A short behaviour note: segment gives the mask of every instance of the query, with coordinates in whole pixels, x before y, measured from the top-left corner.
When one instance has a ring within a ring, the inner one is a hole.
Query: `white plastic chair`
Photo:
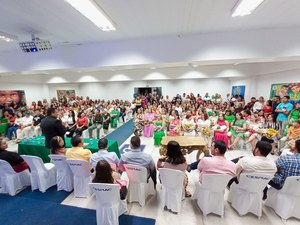
[[[89,197],[91,194],[90,187],[89,189],[89,184],[91,180],[90,166],[89,162],[81,160],[66,160],[73,174],[74,180],[74,193],[75,197]]]
[[[267,202],[266,200],[265,205],[270,207],[274,209],[274,210],[281,218],[286,220],[287,219],[291,217],[294,217],[300,219],[300,215],[299,211],[300,207],[300,176],[291,176],[286,179],[283,187],[281,190],[277,190],[273,187],[269,188]]]
[[[223,218],[224,214],[224,197],[225,189],[228,183],[231,178],[232,177],[226,174],[203,174],[202,179],[202,183],[198,183],[197,182],[195,194],[194,192],[195,199],[197,199],[197,203],[199,207],[205,216],[210,213],[213,213],[219,215]]]
[[[158,170],[160,171],[159,172],[162,185],[162,201],[164,208],[165,206],[173,212],[178,213],[181,211],[181,203],[184,198],[184,188],[183,186],[185,173],[181,171],[172,169],[162,168]]]
[[[31,187],[32,191],[38,189],[42,192],[44,192],[50,187],[56,185],[56,169],[54,164],[50,163],[43,163],[42,159],[36,156],[22,155],[20,156],[26,161],[30,168],[31,172]]]
[[[69,166],[66,161],[66,157],[62,155],[49,154],[49,158],[51,158],[52,163],[56,165],[55,166],[57,171],[57,178],[56,176],[57,182],[57,191],[64,190],[69,192],[73,190],[74,186],[73,182],[74,184],[73,174]]]
[[[136,165],[129,164],[125,164],[124,166],[126,170],[126,173],[129,179],[128,195],[127,198],[128,202],[140,202],[138,203],[142,206],[146,205],[145,204],[146,199],[149,194],[153,194],[155,193],[154,189],[154,185],[151,179],[150,178],[148,184],[147,181],[147,169],[143,167]]]
[[[238,212],[240,216],[247,214],[249,212],[257,215],[260,220],[262,213],[262,200],[263,190],[267,185],[273,176],[269,174],[255,173],[242,173],[240,176],[239,184],[233,183],[231,186],[230,191],[228,197],[228,202],[232,202],[232,207]]]
[[[16,173],[8,162],[3,160],[0,160],[0,183],[2,188],[0,189],[2,193],[7,193],[12,196],[16,194],[18,190],[22,189],[23,187],[30,186],[31,182],[30,181],[30,174],[29,170],[25,170],[19,173]]]
[[[97,225],[119,225],[119,216],[126,212],[127,210],[127,205],[125,199],[124,201],[120,200],[120,188],[118,184],[114,184],[94,183],[90,183],[89,185],[93,192],[96,196],[96,207],[97,221]]]

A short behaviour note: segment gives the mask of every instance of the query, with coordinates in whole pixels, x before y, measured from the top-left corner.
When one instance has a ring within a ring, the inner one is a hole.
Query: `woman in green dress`
[[[161,115],[158,115],[156,121],[154,123],[154,145],[159,146],[161,143],[162,137],[165,136],[164,130],[164,126],[163,122],[162,117]]]
[[[247,129],[247,124],[243,117],[241,113],[236,113],[235,118],[236,118],[234,122],[233,121],[232,132],[231,141],[231,145],[229,145],[230,150],[231,149],[235,148],[236,144],[242,139],[244,139],[244,135]]]
[[[120,113],[118,109],[117,110],[117,106],[114,106],[112,111],[110,113],[111,119],[110,123],[111,121],[111,128],[117,128],[117,124],[119,119]]]

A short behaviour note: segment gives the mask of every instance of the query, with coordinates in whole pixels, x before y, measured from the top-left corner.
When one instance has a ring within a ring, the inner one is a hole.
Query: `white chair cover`
[[[113,184],[95,183],[91,183],[89,184],[96,197],[96,207],[97,221],[97,225],[119,225],[119,221],[118,220],[120,215],[121,215],[127,211],[127,205],[125,199],[124,201],[120,200],[120,188],[118,184]]]
[[[126,173],[129,179],[128,195],[127,198],[128,202],[140,202],[138,203],[142,206],[146,205],[145,204],[146,199],[149,194],[155,194],[154,185],[151,179],[150,178],[148,184],[147,181],[147,169],[143,167],[136,165],[129,164],[125,164],[124,166],[126,170]]]
[[[250,212],[256,215],[260,218],[262,214],[262,200],[263,190],[267,185],[270,180],[273,176],[269,174],[255,173],[242,173],[240,176],[239,184],[233,183],[231,186],[228,198],[228,201],[232,203],[232,207],[238,212],[240,216],[244,215]]]
[[[162,199],[163,207],[165,206],[173,212],[179,213],[181,210],[181,203],[184,198],[184,190],[183,186],[185,173],[181,171],[172,169],[162,168],[158,170],[160,171],[159,172],[162,185]]]
[[[89,184],[91,180],[90,166],[89,162],[81,160],[66,160],[68,164],[69,165],[74,177],[74,193],[75,197],[89,197],[91,194],[90,187],[89,189]]]
[[[300,219],[300,215],[299,211],[300,207],[300,176],[291,176],[286,179],[283,187],[281,190],[277,190],[273,187],[269,188],[268,192],[268,196],[267,200],[265,204],[266,205],[274,209],[275,212],[283,219],[287,219],[291,217],[294,217]]]
[[[226,174],[204,174],[202,177],[202,183],[198,182],[196,186],[196,190],[193,197],[197,199],[197,203],[199,207],[205,216],[210,213],[214,213],[221,216],[222,218],[224,215],[224,197],[225,189],[228,183],[231,178],[232,177]]]
[[[0,160],[0,183],[2,187],[1,189],[0,189],[2,193],[7,193],[12,196],[14,196],[18,190],[19,190],[26,186],[30,186],[30,174],[29,170],[25,170],[19,173],[16,173],[8,162],[3,160]]]
[[[64,190],[69,192],[73,190],[74,184],[73,174],[69,166],[66,161],[66,157],[62,155],[58,155],[50,154],[49,157],[50,157],[52,162],[55,166],[57,171],[57,191]]]
[[[53,163],[46,163],[44,164],[41,158],[34,156],[25,155],[21,155],[27,163],[29,166],[31,170],[31,187],[32,191],[38,189],[42,192],[44,192],[50,187],[56,185],[56,169]]]

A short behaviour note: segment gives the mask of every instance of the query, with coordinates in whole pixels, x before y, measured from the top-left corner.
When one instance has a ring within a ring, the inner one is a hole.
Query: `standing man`
[[[278,113],[276,111],[277,106],[280,104],[280,96],[274,96],[272,107],[272,113],[273,119],[275,122],[278,115]]]
[[[49,148],[50,148],[50,140],[55,136],[59,136],[63,138],[64,140],[64,136],[66,132],[66,128],[63,125],[61,120],[57,119],[57,110],[53,108],[49,108],[47,111],[47,117],[41,121],[41,125],[42,132],[45,136],[46,140],[46,147]]]
[[[280,134],[282,137],[285,128],[288,122],[288,117],[290,112],[293,108],[293,105],[290,103],[289,102],[290,97],[288,96],[284,96],[282,99],[282,101],[277,107],[275,111],[276,112],[278,113],[277,120],[279,124],[280,128]]]

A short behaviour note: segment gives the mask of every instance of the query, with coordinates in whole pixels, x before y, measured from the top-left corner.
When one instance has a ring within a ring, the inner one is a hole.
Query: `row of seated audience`
[[[210,157],[204,157],[198,162],[193,163],[194,165],[187,165],[185,158],[181,152],[179,144],[175,141],[170,141],[167,146],[167,152],[166,157],[160,159],[157,163],[157,168],[167,168],[179,170],[185,172],[189,166],[196,168],[200,171],[199,181],[201,182],[203,174],[228,174],[234,178],[229,182],[229,187],[232,182],[238,182],[239,175],[242,173],[260,173],[274,175],[274,177],[268,184],[277,189],[282,189],[285,179],[290,176],[300,176],[300,140],[296,140],[292,155],[280,156],[275,162],[267,157],[272,148],[268,142],[260,141],[256,144],[252,157],[247,156],[230,161],[225,158],[226,146],[225,142],[218,140],[212,144]],[[73,147],[65,151],[64,146],[64,142],[61,137],[57,136],[52,138],[51,143],[51,148],[52,154],[57,154],[64,155],[69,159],[73,159],[89,161],[92,166],[97,171],[94,180],[96,182],[102,170],[96,167],[109,167],[102,160],[106,161],[109,165],[114,164],[117,169],[113,172],[109,172],[115,183],[119,176],[118,172],[125,171],[124,164],[133,164],[145,167],[148,171],[148,178],[152,177],[154,184],[156,188],[156,169],[154,161],[150,155],[140,150],[140,138],[136,136],[131,137],[131,150],[124,153],[120,160],[114,152],[107,152],[108,141],[104,138],[99,140],[98,145],[99,151],[93,154],[88,150],[83,148],[82,138],[79,136],[74,136],[71,141]],[[29,168],[22,158],[16,153],[10,152],[6,150],[7,146],[5,139],[1,138],[0,159],[8,161],[16,172],[20,172]],[[184,182],[186,197],[192,196],[186,188],[188,180],[186,175]],[[268,197],[267,196],[266,188],[264,198]]]

